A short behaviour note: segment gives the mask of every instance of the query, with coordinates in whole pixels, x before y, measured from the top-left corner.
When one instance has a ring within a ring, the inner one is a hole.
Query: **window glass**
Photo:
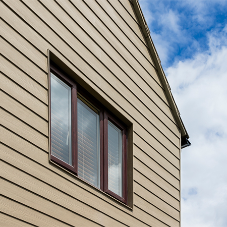
[[[100,188],[100,125],[99,114],[92,109],[82,101],[78,97],[77,102],[77,113],[78,135],[78,176],[97,187]]]
[[[57,78],[54,74],[51,73],[51,154],[54,156],[72,166],[71,135],[71,88],[61,80]]]
[[[109,121],[108,122],[108,189],[115,193],[116,194],[122,197],[122,131]]]

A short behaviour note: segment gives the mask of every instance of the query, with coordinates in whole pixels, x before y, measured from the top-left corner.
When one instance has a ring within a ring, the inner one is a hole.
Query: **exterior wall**
[[[0,59],[1,64],[0,85],[0,114],[1,118],[0,137],[0,156],[1,160],[0,169],[1,183],[0,192],[0,226],[157,226],[180,226],[180,133],[176,125],[163,89],[132,8],[129,1],[79,0],[66,1],[26,0],[19,1],[9,0],[2,0],[0,12],[3,19],[0,23],[3,38],[0,43],[1,54]],[[92,187],[58,167],[49,163],[48,136],[48,49],[55,55],[92,89],[103,98],[113,110],[128,119],[133,125],[133,181],[133,199],[131,208],[124,205],[102,192]]]

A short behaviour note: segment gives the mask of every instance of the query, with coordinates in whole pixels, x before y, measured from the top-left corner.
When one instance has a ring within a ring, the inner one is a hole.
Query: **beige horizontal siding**
[[[155,195],[150,191],[145,188],[136,182],[134,184],[134,193],[139,196],[143,198],[151,204],[157,208],[161,211],[167,214],[177,220],[180,220],[179,212],[180,211],[175,208],[171,206],[164,201],[160,198]]]
[[[180,197],[179,189],[176,188],[172,185],[157,174],[150,168],[143,163],[139,160],[136,158],[134,158],[133,161],[133,166],[135,166],[134,168],[144,175],[146,177],[151,180],[161,188],[168,193],[174,197],[179,200],[180,199],[179,195]],[[178,186],[179,188],[179,185]]]
[[[127,13],[119,2],[118,0],[114,0],[110,1],[109,0],[105,1],[96,0],[99,4],[108,14],[112,19],[131,40],[135,45],[136,46],[141,48],[141,43],[146,47],[141,49],[145,56],[147,56],[150,62],[151,62],[153,66],[154,64],[151,58],[150,58],[146,42],[138,26],[135,22]]]
[[[22,55],[19,51],[15,51],[15,50],[9,43],[2,39],[1,40],[0,44],[1,50],[1,54],[8,59],[15,65],[19,67],[21,69],[26,73],[32,77],[39,83],[45,87],[47,87],[47,77],[46,73],[39,68],[40,67],[35,66],[32,62],[28,60],[26,56]]]
[[[19,86],[13,81],[5,75],[4,76],[1,72],[0,75],[1,88],[4,92],[8,94],[19,102],[26,106],[27,107],[35,113],[44,119],[47,120],[48,116],[48,106],[41,102],[21,87]]]
[[[0,56],[1,65],[1,69],[3,73],[9,77],[9,78],[27,91],[41,101],[46,104],[48,104],[48,91],[43,87],[39,84],[31,77],[24,72],[13,64],[4,58],[5,57]]]
[[[40,53],[37,49],[37,48],[31,45],[22,37],[4,22],[1,22],[1,27],[3,28],[4,32],[4,39],[13,46],[15,47],[21,52],[29,59],[32,59],[33,63],[34,63],[40,68],[46,71],[46,56],[41,54]]]
[[[145,165],[150,168],[158,175],[166,181],[172,185],[176,188],[179,189],[180,184],[179,179],[180,178],[177,178],[167,171],[150,157],[143,152],[142,150],[135,146],[134,147],[134,157],[144,164]]]
[[[65,224],[54,219],[29,207],[22,205],[22,204],[5,197],[1,196],[0,197],[0,201],[1,205],[0,208],[0,212],[2,211],[3,212],[11,215],[17,218],[33,224],[36,226],[45,227],[49,227],[53,226],[60,227],[66,227],[71,226],[66,224]]]
[[[157,120],[158,124],[157,122],[158,126],[156,127],[165,127],[163,129],[163,133],[170,136],[171,138],[171,135],[173,139],[175,139],[175,135],[168,130],[161,122]],[[175,142],[177,143],[177,139]],[[141,102],[136,102],[139,103]],[[156,119],[155,117],[154,120]],[[146,108],[145,109],[146,111]],[[148,113],[149,115],[149,112]]]
[[[111,28],[116,26],[117,28],[118,26],[118,32],[114,33],[116,34],[118,33],[125,34],[123,35],[129,39],[125,39],[125,41],[127,40],[126,46],[127,45],[130,43],[134,43],[132,44],[143,53],[141,54],[147,58],[145,59],[148,59],[150,63],[153,63],[148,52],[148,47],[147,49],[146,42],[142,39],[144,38],[140,39],[133,31],[134,30],[135,32],[138,28],[138,27],[132,24],[131,24],[134,28],[133,30],[130,28],[120,16],[113,8],[110,3],[111,2],[106,1],[96,0],[97,4],[96,7],[98,11],[99,7],[98,6],[106,13],[111,20],[107,20],[113,22],[114,22],[115,26],[112,25]],[[157,78],[155,81],[161,85],[161,83],[156,73]],[[150,64],[147,64],[149,68],[150,70]],[[143,64],[146,65],[147,61]],[[85,1],[89,2],[86,0],[85,0]],[[126,21],[129,22],[131,21]]]
[[[136,205],[134,205],[134,212],[143,220],[145,220],[143,221],[149,225],[149,226],[166,227],[167,225],[160,221],[156,218],[152,216],[144,210],[140,208]]]
[[[147,189],[151,191],[158,197],[160,198],[168,204],[175,208],[175,209],[180,210],[180,204],[179,200],[173,197],[172,195],[165,191],[157,185],[156,186],[156,182],[154,182],[150,179],[144,175],[136,169],[134,167],[133,177],[135,182],[139,183],[139,184],[144,186]]]
[[[5,127],[16,133],[32,143],[36,145],[44,150],[48,151],[48,138],[45,136],[41,134],[36,130],[32,128],[28,125],[20,120],[16,118],[11,114],[0,108],[0,112],[2,124]]]
[[[167,226],[177,226],[179,225],[179,221],[168,215],[163,212],[155,207],[150,203],[145,200],[141,197],[136,194],[135,194],[134,198],[134,202],[136,206],[144,210],[149,214],[154,217],[157,217],[157,224],[156,222],[154,226],[159,226],[159,222],[161,222]]]
[[[170,152],[170,154],[172,154],[179,160],[180,155],[179,148],[178,148],[174,145],[168,142],[167,141],[167,144],[165,140],[162,141],[160,137],[157,136],[154,132],[147,129],[137,122],[133,122],[135,126],[134,129],[135,133],[142,136],[143,139],[154,147],[155,149],[160,151],[163,150],[164,154],[165,152],[168,157]],[[176,162],[176,167],[179,168],[179,162],[180,161]]]
[[[30,224],[15,218],[10,216],[3,213],[0,213],[0,226],[5,227],[29,227],[36,226],[31,224]]]
[[[125,209],[115,202],[107,198],[98,191],[94,190],[90,194],[91,188],[89,186],[80,181],[76,180],[70,175],[66,176],[64,172],[54,166],[48,164],[48,155],[19,137],[9,132],[5,128],[0,131],[5,133],[4,143],[11,144],[10,139],[14,141],[13,147],[18,148],[18,142],[21,144],[19,149],[22,154],[34,160],[34,162],[28,160],[24,157],[14,152],[9,150],[9,148],[5,147],[2,157],[7,161],[24,172],[19,171],[15,176],[11,175],[3,175],[8,179],[13,182],[26,188],[31,191],[35,192],[37,194],[44,194],[45,192],[49,192],[54,195],[61,194],[58,198],[49,196],[47,197],[53,201],[58,201],[62,206],[65,200],[60,198],[68,198],[70,196],[72,200],[76,200],[81,206],[78,205],[78,209],[83,207],[86,211],[86,206],[93,207],[95,213],[97,209],[98,211],[126,223],[127,225],[136,226],[144,226],[141,222],[132,216],[130,211],[126,208]],[[10,173],[5,167],[5,174]],[[34,155],[30,152],[34,149]],[[27,171],[30,176],[26,175]],[[44,166],[48,166],[48,168],[44,168]],[[36,164],[37,161],[41,164]],[[40,181],[35,179],[40,179]]]
[[[138,23],[137,17],[136,16],[132,7],[132,3],[131,5],[130,1],[120,0],[118,0],[122,5],[125,9],[136,22]]]
[[[5,213],[3,220],[8,226],[32,225],[47,226],[179,226],[180,195],[179,191],[180,187],[180,133],[174,119],[156,70],[147,48],[129,1],[94,1],[80,0],[64,1],[26,0],[18,1],[4,0],[1,6],[1,14],[3,18],[0,24],[4,31],[3,38],[0,43],[2,70],[0,77],[0,105],[1,125],[0,132],[2,144],[0,146],[2,163],[0,169],[2,178],[1,185],[2,201],[4,205],[0,211]],[[133,207],[130,209],[103,192],[89,185],[61,168],[49,162],[48,139],[48,113],[47,48],[77,74],[76,81],[82,83],[86,83],[117,111],[133,123],[133,156],[133,186]]]
[[[47,41],[47,37],[43,37],[38,33],[36,31],[35,27],[31,27],[30,25],[25,22],[22,14],[20,14],[20,10],[21,9],[17,8],[18,4],[15,4],[13,8],[11,10],[10,6],[12,7],[10,3],[11,2],[8,2],[9,6],[5,5],[2,5],[4,15],[3,15],[5,20],[4,23],[7,23],[8,26],[11,27],[21,35],[21,36],[26,37],[27,41],[34,46],[43,53],[47,55],[47,50],[50,45],[49,45]],[[47,77],[46,73],[45,73],[43,85],[44,87],[48,88]],[[35,73],[32,73],[28,75],[32,77],[37,76],[37,75],[32,75]],[[14,10],[16,10],[16,13],[14,13]],[[17,62],[15,62],[17,65],[18,66]],[[46,71],[47,69],[47,64],[46,67]],[[38,75],[41,76],[40,73]],[[24,10],[26,9],[25,7]]]
[[[145,141],[142,136],[137,135],[139,134],[134,133],[134,137],[133,140],[134,144],[146,154],[160,165],[169,172],[177,178],[179,179],[180,178],[179,167],[179,159],[177,158],[169,152],[164,150],[164,149],[159,150],[155,150],[152,146],[152,145]]]
[[[49,198],[52,194],[56,198],[59,196],[54,194],[54,191],[49,194],[46,190],[47,200],[45,197],[44,199],[42,195],[38,195],[11,183],[13,182],[6,181],[2,179],[3,180],[0,180],[2,186],[0,190],[2,195],[9,197],[15,201],[21,204],[23,204],[33,209],[41,212],[45,214],[53,219],[57,220],[61,223],[64,225],[69,226],[92,226],[101,226],[97,224],[80,216],[76,213],[71,211],[70,213],[66,208],[58,205],[56,201],[55,203],[49,201],[51,200]],[[68,207],[70,206],[71,210],[77,205],[78,207],[77,203],[69,202]],[[14,175],[12,167],[10,173]],[[107,224],[109,225],[112,223],[106,223],[103,225]],[[21,180],[24,180],[19,177],[21,176],[17,177]],[[99,216],[99,218],[103,218],[100,215]],[[36,185],[37,188],[40,185]],[[59,198],[63,200],[65,199],[63,198]],[[11,169],[6,167],[6,169]],[[68,202],[70,201],[66,201],[66,203]],[[117,225],[115,226],[119,226],[121,225]]]
[[[140,26],[134,14],[130,14],[130,10],[132,10],[131,6],[129,1],[126,1],[122,2],[118,0],[115,0],[111,1],[107,0],[110,5],[111,3],[111,5],[124,21],[130,28],[135,34],[137,36],[141,39],[143,43],[147,46],[146,41],[145,43],[144,37],[141,31]],[[154,65],[153,61],[150,59],[153,65]],[[124,5],[126,5],[126,9],[125,7]]]
[[[7,94],[6,94],[1,91],[0,92],[0,97],[2,101],[1,102],[1,107],[6,110],[13,115],[18,118],[22,121],[29,125],[33,128],[37,130],[43,134],[43,135],[48,136],[48,122],[41,118],[36,114],[31,111],[20,103],[18,102]]]

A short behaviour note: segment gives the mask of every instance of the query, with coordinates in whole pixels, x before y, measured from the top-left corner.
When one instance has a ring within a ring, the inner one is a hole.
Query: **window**
[[[107,111],[95,98],[91,96],[82,88],[71,79],[62,73],[56,67],[51,67],[50,80],[50,159],[68,170],[74,173],[80,178],[127,204],[127,170],[126,165],[127,161],[126,134],[126,127],[114,116]]]

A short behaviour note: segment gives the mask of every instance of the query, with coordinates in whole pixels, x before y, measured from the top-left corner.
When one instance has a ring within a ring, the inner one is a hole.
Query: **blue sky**
[[[180,111],[184,123],[190,136],[192,146],[182,150],[182,227],[227,227],[227,0],[184,0],[180,1],[168,0],[141,0],[139,1],[151,33],[152,38],[161,60],[163,68],[171,87],[173,95]]]
[[[209,40],[208,34],[215,31],[220,32],[224,29],[227,22],[227,1],[221,0],[209,0],[205,1],[197,0],[198,1],[190,0],[184,0],[180,1],[170,0],[141,0],[140,2],[148,24],[151,31],[152,38],[156,44],[159,53],[162,60],[164,69],[169,66],[170,66],[176,61],[182,60],[186,58],[191,58],[197,52],[205,51],[209,49]],[[165,51],[169,51],[167,56]],[[159,41],[161,38],[162,42]]]

